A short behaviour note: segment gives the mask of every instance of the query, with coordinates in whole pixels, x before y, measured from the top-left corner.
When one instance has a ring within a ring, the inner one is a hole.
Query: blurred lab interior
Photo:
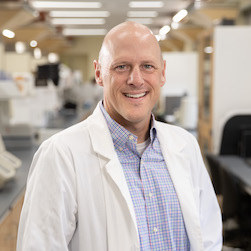
[[[166,65],[166,83],[162,89],[161,96],[154,110],[155,117],[159,120],[185,128],[197,137],[204,159],[212,180],[223,215],[223,223],[224,250],[251,250],[251,73],[251,0],[178,0],[144,1],[117,0],[115,5],[111,0],[84,1],[2,0],[0,4],[0,183],[0,251],[15,251],[18,223],[30,164],[34,153],[42,142],[53,134],[86,118],[94,109],[103,94],[102,88],[95,83],[94,75],[93,60],[98,58],[98,53],[105,34],[114,26],[126,20],[130,20],[145,24],[150,28],[159,42]]]

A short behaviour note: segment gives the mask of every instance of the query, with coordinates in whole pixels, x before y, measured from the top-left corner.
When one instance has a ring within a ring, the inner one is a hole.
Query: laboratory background
[[[169,0],[155,1],[103,0],[91,1],[1,0],[0,5],[0,190],[0,251],[15,251],[18,225],[29,168],[34,154],[43,141],[54,134],[88,117],[102,98],[102,88],[95,83],[94,75],[93,60],[98,58],[98,53],[105,34],[114,26],[126,20],[136,21],[149,27],[159,42],[166,65],[166,83],[162,89],[161,96],[153,112],[158,120],[185,128],[197,137],[207,168],[210,174],[223,216],[223,224],[224,250],[251,250],[251,0]]]

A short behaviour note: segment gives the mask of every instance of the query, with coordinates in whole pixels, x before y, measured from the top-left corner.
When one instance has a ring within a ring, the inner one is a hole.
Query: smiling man
[[[104,97],[92,115],[86,120],[55,135],[43,143],[34,157],[28,179],[25,199],[20,220],[17,251],[46,250],[97,251],[162,250],[189,250],[196,251],[207,250],[217,251],[222,249],[221,222],[221,215],[210,179],[204,165],[196,140],[183,129],[155,121],[151,112],[159,97],[161,88],[165,82],[165,63],[162,59],[160,48],[156,39],[147,27],[133,22],[125,22],[115,27],[106,35],[100,52],[98,61],[94,61],[96,82],[104,88]]]

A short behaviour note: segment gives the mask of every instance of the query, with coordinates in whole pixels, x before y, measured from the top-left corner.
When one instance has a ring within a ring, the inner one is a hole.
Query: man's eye
[[[124,70],[126,69],[126,65],[118,65],[117,67],[116,65],[116,70],[121,70],[119,71]]]
[[[153,69],[154,67],[153,66],[149,64],[145,64],[144,67],[146,69]]]

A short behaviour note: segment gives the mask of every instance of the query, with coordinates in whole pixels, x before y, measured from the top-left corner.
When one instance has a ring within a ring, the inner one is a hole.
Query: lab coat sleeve
[[[197,178],[199,181],[198,193],[199,199],[199,207],[200,221],[202,233],[203,242],[204,250],[207,251],[218,251],[222,250],[222,220],[221,213],[211,180],[208,173],[203,161],[201,153],[197,141],[193,138],[196,156],[195,158],[198,174]]]
[[[20,219],[17,244],[17,251],[64,251],[68,250],[68,245],[74,233],[76,225],[76,196],[75,173],[73,163],[69,149],[60,142],[56,142],[49,140],[44,143],[35,155],[31,166],[28,178],[24,203]]]

